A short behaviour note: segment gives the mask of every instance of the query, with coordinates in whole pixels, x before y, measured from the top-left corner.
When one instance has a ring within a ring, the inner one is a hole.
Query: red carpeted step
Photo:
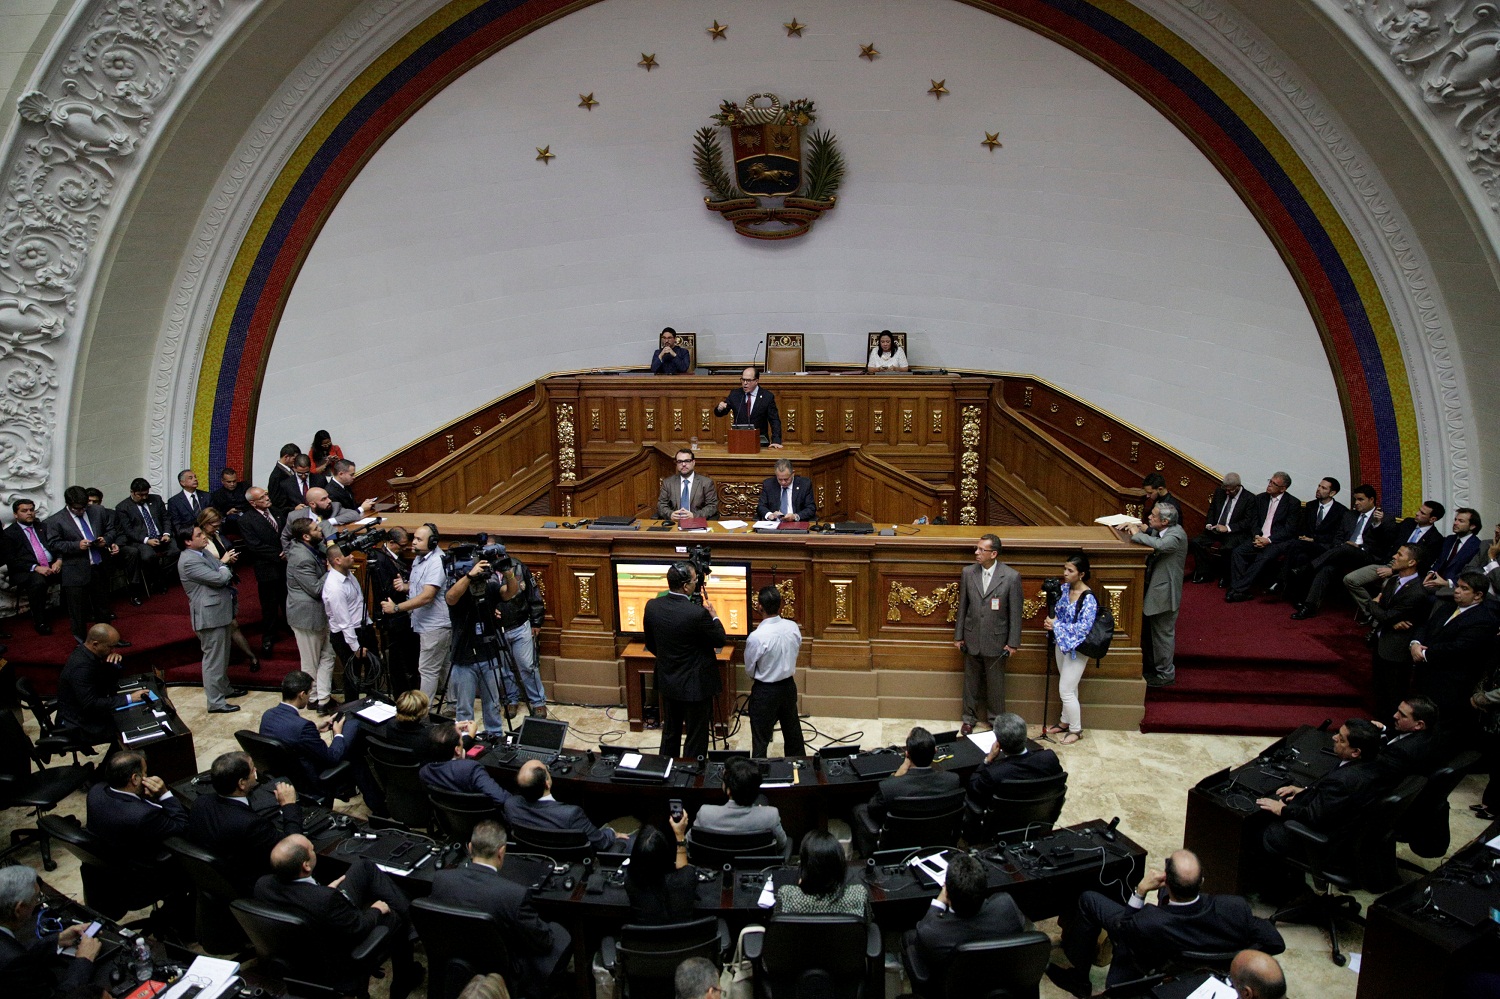
[[[1140,730],[1145,733],[1192,733],[1246,735],[1282,735],[1291,729],[1304,724],[1318,725],[1330,717],[1336,724],[1350,717],[1369,718],[1368,713],[1358,708],[1332,707],[1326,704],[1303,704],[1294,702],[1270,704],[1240,703],[1212,708],[1200,702],[1172,702],[1153,699],[1148,701]]]
[[[1356,702],[1363,696],[1361,687],[1350,679],[1332,672],[1288,670],[1275,665],[1269,669],[1188,668],[1179,666],[1176,675],[1177,682],[1171,686],[1152,690],[1152,698],[1167,701],[1178,701],[1213,698],[1234,702],[1272,701],[1349,703]]]

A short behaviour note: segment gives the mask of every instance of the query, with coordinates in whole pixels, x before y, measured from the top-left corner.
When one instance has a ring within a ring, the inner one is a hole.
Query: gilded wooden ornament
[[[705,433],[709,432],[711,428],[711,410],[700,410],[700,432]]]
[[[826,412],[822,409],[815,409],[815,424],[814,428],[816,433],[822,433],[825,431],[824,414]]]
[[[1024,387],[1023,398],[1023,408],[1029,408],[1032,406],[1033,386],[1029,385]]]
[[[578,107],[591,111],[593,107],[600,103],[594,97],[594,95],[591,91],[588,95],[579,94],[580,99]]]
[[[628,411],[624,408],[619,408],[617,414],[617,421],[618,431],[625,432],[629,430],[628,416]]]
[[[794,579],[789,578],[774,585],[782,599],[782,604],[780,616],[789,620],[795,620],[796,594]]]
[[[945,85],[947,80],[939,81],[931,80],[931,85],[927,93],[934,95],[936,99],[940,101],[942,96],[951,93]]]
[[[984,146],[991,152],[1002,145],[998,138],[998,132],[993,133],[985,132],[985,138],[980,144]]]
[[[1046,608],[1046,597],[1045,593],[1039,590],[1033,598],[1023,600],[1022,616],[1022,620],[1029,620]]]
[[[719,500],[719,510],[721,519],[744,519],[754,521],[760,494],[760,482],[730,482],[720,481],[715,484]]]
[[[844,433],[854,433],[854,410],[850,409],[845,409],[843,413]]]
[[[800,22],[794,17],[792,21],[783,23],[783,27],[786,29],[787,37],[802,37],[802,32],[808,25]]]
[[[1132,440],[1130,443],[1129,459],[1131,463],[1137,463],[1139,456],[1139,446],[1140,442],[1136,440]]]
[[[575,481],[577,477],[576,431],[574,423],[575,409],[571,403],[559,403],[555,409],[555,421],[558,444],[558,481]]]
[[[943,409],[933,409],[930,415],[930,432],[933,434],[941,434],[943,427]]]
[[[887,599],[888,606],[887,617],[888,622],[899,623],[902,619],[901,606],[909,606],[921,617],[929,617],[944,605],[948,608],[945,620],[950,623],[955,621],[959,593],[958,582],[952,582],[937,588],[925,597],[919,595],[915,588],[893,581]]]
[[[397,493],[397,500],[398,510],[403,513],[409,512],[410,508],[409,494],[404,490]]]
[[[834,579],[830,581],[834,591],[834,601],[832,619],[832,623],[845,624],[852,624],[849,596],[853,580],[849,579]]]
[[[785,433],[791,434],[796,432],[797,409],[794,407],[788,409],[783,420]]]
[[[657,68],[659,65],[656,60],[655,54],[649,54],[641,53],[641,60],[637,65],[643,68],[649,73],[653,68]]]
[[[644,411],[645,429],[648,432],[654,432],[655,428],[655,407],[646,407]]]
[[[873,421],[872,432],[876,434],[883,434],[883,410],[877,409],[873,411]]]
[[[550,153],[550,145],[542,147],[535,147],[537,153],[536,160],[544,162],[544,164],[548,164],[552,158],[556,158],[556,154]]]
[[[683,410],[675,406],[672,411],[673,415],[673,424],[672,428],[674,432],[681,432],[683,428],[683,418],[682,420]]]
[[[590,615],[594,614],[593,597],[593,586],[595,574],[591,572],[583,572],[574,570],[577,588],[578,610],[581,615]]]
[[[601,411],[597,408],[592,408],[590,412],[590,431],[598,433],[601,428]]]
[[[1121,621],[1121,607],[1123,594],[1127,586],[1121,584],[1113,585],[1104,583],[1104,588],[1108,595],[1108,602],[1111,613],[1117,622]]]
[[[448,453],[454,453],[456,446],[453,434],[446,434],[445,437],[446,449]]]

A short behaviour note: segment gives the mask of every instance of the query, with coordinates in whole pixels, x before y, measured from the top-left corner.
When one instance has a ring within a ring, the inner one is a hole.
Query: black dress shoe
[[[1250,592],[1240,590],[1229,590],[1225,595],[1225,603],[1242,602],[1252,599]]]
[[[208,713],[231,713],[241,711],[240,705],[229,704],[222,707],[208,709]]]
[[[1049,964],[1046,970],[1046,976],[1051,982],[1071,995],[1082,999],[1092,995],[1092,987],[1087,973],[1079,969],[1065,969],[1055,964]]]
[[[53,634],[53,629],[51,625],[47,623],[36,624],[35,627],[37,634],[45,636]]]
[[[247,688],[232,687],[229,693],[225,694],[226,698],[237,698],[245,695],[249,692]]]
[[[1297,609],[1290,617],[1295,620],[1303,620],[1311,618],[1317,615],[1319,609],[1306,605],[1300,605]]]
[[[114,621],[117,619],[117,615],[112,612],[109,612],[101,616],[100,621],[103,623],[109,623]]]
[[[333,714],[339,705],[339,703],[331,697],[317,704],[316,707],[317,713],[321,716],[328,716]]]

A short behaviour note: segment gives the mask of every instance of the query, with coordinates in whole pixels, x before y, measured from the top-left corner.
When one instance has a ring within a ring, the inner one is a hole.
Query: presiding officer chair
[[[903,944],[903,962],[915,994],[925,999],[1038,999],[1040,981],[1045,973],[1052,947],[1050,939],[1045,933],[1029,931],[989,940],[971,942],[958,946],[944,968],[928,965],[915,943],[915,933],[908,933]]]
[[[766,354],[764,371],[768,373],[796,373],[804,370],[804,333],[766,333]]]

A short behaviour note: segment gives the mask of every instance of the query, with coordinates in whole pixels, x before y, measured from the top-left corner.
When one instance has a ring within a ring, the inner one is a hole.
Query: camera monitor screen
[[[623,634],[642,634],[644,630],[644,611],[647,602],[668,589],[667,574],[674,561],[615,559],[613,565],[618,631]],[[750,567],[748,563],[725,563],[715,561],[705,587],[706,597],[714,606],[728,637],[746,637],[751,626]]]

